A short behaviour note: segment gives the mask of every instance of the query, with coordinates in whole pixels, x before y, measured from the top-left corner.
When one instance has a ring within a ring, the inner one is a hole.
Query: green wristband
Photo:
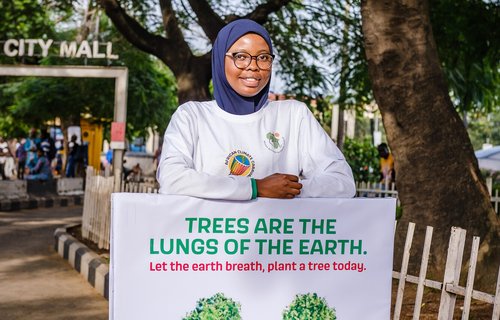
[[[256,199],[258,195],[257,184],[255,179],[251,178],[252,190],[252,198],[250,199]]]

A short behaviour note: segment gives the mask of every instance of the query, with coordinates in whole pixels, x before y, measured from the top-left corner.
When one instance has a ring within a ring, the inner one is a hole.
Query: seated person
[[[46,181],[52,178],[52,172],[50,163],[45,153],[42,148],[37,148],[37,160],[36,165],[32,168],[26,167],[25,178],[27,180],[35,180]]]

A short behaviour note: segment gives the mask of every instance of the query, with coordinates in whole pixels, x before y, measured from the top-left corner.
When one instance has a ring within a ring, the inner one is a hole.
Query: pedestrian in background
[[[37,136],[37,130],[33,128],[31,129],[30,130],[29,135],[24,145],[27,154],[26,163],[26,167],[31,169],[32,168],[36,165],[37,161],[37,147],[40,142],[40,140]]]
[[[68,144],[68,160],[66,170],[66,177],[75,177],[76,166],[77,160],[80,150],[79,151],[80,146],[77,141],[77,137],[76,135],[72,135],[70,142]]]
[[[19,145],[17,147],[16,151],[17,171],[17,178],[20,179],[24,179],[24,169],[26,164],[27,154],[25,147],[26,140],[25,138],[21,138]]]
[[[5,169],[7,161],[7,158],[11,156],[9,149],[9,147],[7,141],[5,141],[3,137],[0,137],[0,175],[2,179],[3,180],[7,180],[6,174],[5,173]]]
[[[376,148],[378,149],[380,165],[380,174],[381,178],[380,182],[384,184],[389,184],[395,182],[394,159],[392,153],[390,153],[387,143],[382,143]]]
[[[42,129],[41,131],[40,144],[41,147],[48,159],[51,164],[56,155],[56,149],[54,140],[50,137],[50,135],[46,129]]]

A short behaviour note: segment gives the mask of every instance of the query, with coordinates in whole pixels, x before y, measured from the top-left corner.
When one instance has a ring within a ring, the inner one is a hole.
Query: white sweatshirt
[[[298,175],[303,186],[300,197],[353,197],[355,193],[355,186],[351,169],[340,151],[319,124],[305,104],[294,100],[271,101],[257,112],[247,115],[236,115],[225,112],[214,101],[204,102],[188,102],[180,106],[172,117],[165,134],[157,177],[160,184],[160,193],[186,195],[209,199],[248,200],[252,197],[251,178],[261,179],[275,173],[282,173]]]

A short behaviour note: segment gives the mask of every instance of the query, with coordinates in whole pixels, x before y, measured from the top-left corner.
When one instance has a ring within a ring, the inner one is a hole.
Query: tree
[[[183,320],[203,320],[216,319],[237,320],[241,320],[240,311],[241,311],[241,307],[240,303],[236,302],[230,298],[225,297],[224,293],[217,293],[209,298],[200,298],[197,302],[196,308],[184,317]]]
[[[178,22],[178,18],[171,1],[160,1],[161,12],[166,36],[162,37],[149,31],[125,11],[117,0],[101,0],[100,2],[107,14],[127,40],[140,49],[157,57],[171,69],[177,80],[179,103],[191,100],[208,99],[210,95],[208,85],[211,78],[210,53],[199,56],[194,55],[186,41]],[[189,1],[193,10],[197,16],[200,24],[210,41],[214,41],[218,32],[226,23],[219,17],[206,1]],[[263,9],[264,15],[260,15],[261,20],[265,19],[268,13],[282,6],[279,0],[276,7]]]
[[[142,1],[128,0],[98,0],[120,32],[136,47],[159,58],[171,69],[177,80],[179,103],[191,100],[210,100],[209,86],[211,75],[210,51],[202,53],[190,47],[189,39],[193,33],[204,33],[200,38],[206,40],[207,47],[215,41],[218,31],[228,23],[240,18],[248,18],[265,25],[272,37],[278,52],[286,52],[275,66],[275,70],[282,74],[287,74],[287,91],[299,95],[308,95],[314,98],[326,89],[331,88],[334,68],[330,65],[334,56],[335,50],[334,46],[341,41],[338,22],[343,17],[339,9],[344,7],[337,1],[329,0],[320,2],[283,0],[255,1],[243,1],[236,4],[231,1],[176,1],[158,0],[161,11],[161,27],[155,23],[153,14],[148,21],[144,21],[144,6],[133,12],[132,7],[139,5]]]
[[[56,117],[61,118],[64,127],[79,123],[81,114],[89,115],[92,121],[108,125],[113,117],[114,101],[114,81],[110,79],[39,78],[16,78],[15,82],[6,83],[0,87],[0,105],[5,105],[3,112],[4,120],[0,122],[0,128],[3,122],[8,124],[10,118],[16,118],[18,123],[25,123],[35,126],[40,126],[48,120],[52,120]],[[133,135],[147,136],[149,126],[161,133],[165,130],[169,120],[177,105],[175,86],[173,77],[168,69],[155,59],[133,47],[116,32],[108,19],[104,17],[101,22],[101,34],[106,40],[113,41],[115,48],[120,54],[120,59],[112,62],[108,61],[84,61],[80,59],[62,60],[58,58],[48,57],[39,62],[44,65],[71,64],[109,64],[117,66],[127,65],[129,69],[128,115],[127,120],[129,138]],[[59,32],[54,34],[55,39],[75,38],[75,30],[63,33]]]
[[[337,320],[335,308],[330,308],[324,298],[318,297],[317,293],[308,293],[306,294],[298,294],[294,299],[290,305],[283,312],[283,320],[303,320],[312,319],[333,320]]]
[[[50,37],[54,36],[54,23],[41,1],[17,0],[0,2],[0,34],[4,42],[7,39],[28,39]],[[12,113],[15,103],[15,96],[20,84],[20,78],[16,77],[0,77],[0,135],[8,137],[18,137],[26,135],[30,125],[15,117]],[[0,55],[0,64],[38,64],[40,59],[37,57],[8,57],[4,55]],[[54,12],[55,15],[61,16],[65,14],[65,10],[59,6]]]
[[[440,273],[444,268],[450,227],[457,226],[467,230],[468,234],[481,237],[477,278],[483,286],[495,283],[500,255],[500,223],[490,203],[489,195],[480,173],[470,140],[458,114],[454,109],[440,64],[429,18],[428,1],[366,1],[362,2],[363,31],[365,42],[365,48],[374,95],[381,111],[388,141],[396,160],[397,186],[403,210],[402,224],[403,228],[410,221],[416,221],[423,227],[430,225],[435,227],[431,268],[431,272]],[[398,239],[403,242],[404,232],[400,232]],[[401,257],[401,248],[396,248],[397,257]]]
[[[499,105],[500,76],[498,70],[498,64],[500,60],[500,44],[498,40],[500,33],[498,26],[500,7],[499,3],[482,1],[460,0],[430,0],[430,15],[439,55],[447,78],[453,101],[463,116],[464,124],[469,125],[466,116],[468,111],[474,111],[491,112],[493,108]]]
[[[41,1],[21,0],[0,1],[0,30],[1,40],[12,39],[25,39],[52,38],[55,33],[55,27],[56,21],[65,21],[71,14],[71,4],[64,1],[48,0]],[[13,58],[0,55],[0,63],[14,63],[35,64],[39,62],[39,57],[15,57]]]
[[[493,108],[499,105],[500,75],[498,71],[498,64],[500,51],[498,39],[500,35],[496,25],[498,20],[500,7],[497,3],[488,1],[454,0],[430,0],[430,17],[442,67],[446,75],[453,103],[462,116],[464,123],[468,125],[467,115],[469,111],[491,113]],[[356,0],[344,0],[345,13],[340,22],[342,26],[343,41],[339,45],[339,49],[333,58],[332,65],[337,66],[335,84],[339,86],[338,104],[341,109],[361,109],[363,105],[370,104],[373,100],[363,45],[363,37],[361,28],[360,1]],[[336,141],[341,146],[342,139],[340,130]],[[338,66],[333,61],[342,61],[342,65]],[[339,127],[343,124],[339,119]]]

